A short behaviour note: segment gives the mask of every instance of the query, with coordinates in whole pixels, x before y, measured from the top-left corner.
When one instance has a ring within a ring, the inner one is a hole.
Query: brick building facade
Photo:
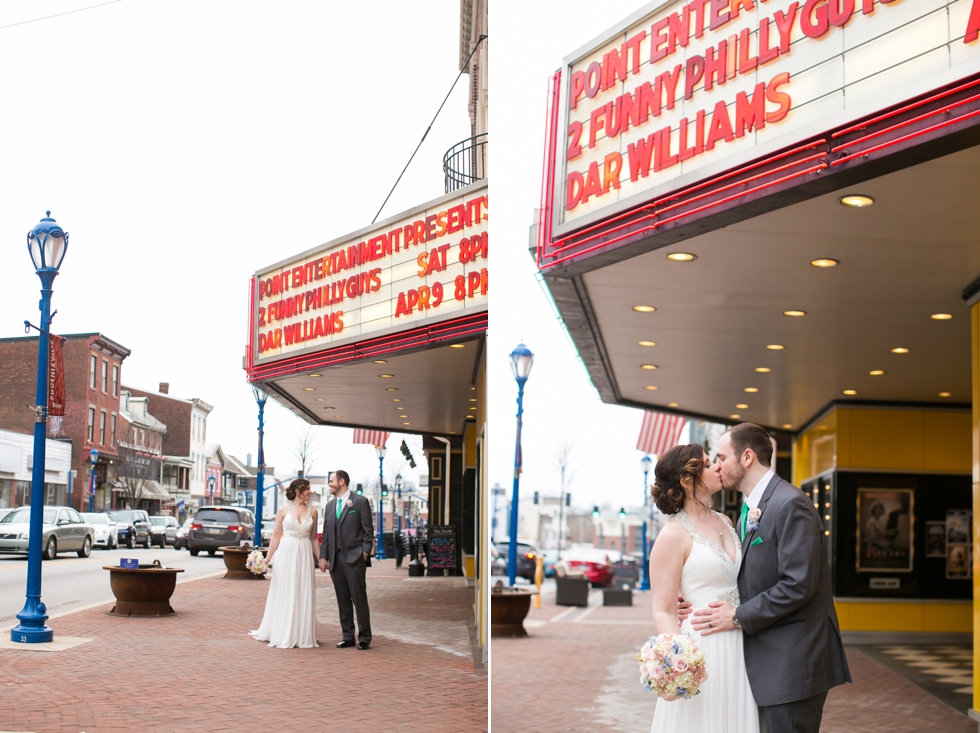
[[[72,493],[72,505],[77,509],[88,509],[88,493],[90,470],[89,456],[92,449],[100,451],[95,468],[96,488],[94,506],[99,509],[110,505],[107,482],[114,478],[114,464],[119,458],[117,434],[119,419],[119,401],[122,363],[131,354],[130,350],[99,333],[65,334],[64,355],[66,393],[66,413],[58,437],[71,440],[71,467],[76,473],[77,490]],[[33,434],[38,345],[36,335],[25,337],[0,339],[0,428],[28,434]]]

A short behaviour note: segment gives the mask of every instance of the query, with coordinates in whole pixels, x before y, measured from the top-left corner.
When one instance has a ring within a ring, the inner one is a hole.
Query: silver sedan
[[[77,511],[69,507],[47,506],[43,509],[42,532],[42,552],[44,559],[50,560],[55,558],[59,552],[74,551],[81,557],[89,557],[93,544],[94,528],[84,521]],[[29,544],[31,507],[23,507],[9,513],[0,520],[0,553],[27,554]]]

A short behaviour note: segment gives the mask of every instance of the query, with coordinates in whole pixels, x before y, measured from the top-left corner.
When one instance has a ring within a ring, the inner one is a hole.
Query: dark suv
[[[192,556],[197,556],[201,550],[206,550],[212,557],[222,546],[238,546],[244,541],[254,542],[254,516],[249,510],[238,507],[221,507],[201,507],[191,523],[186,538],[187,546]]]
[[[142,544],[144,548],[150,549],[151,543],[151,536],[149,516],[145,510],[115,510],[108,513],[118,526],[117,538],[120,545],[124,544],[131,549],[137,544]]]

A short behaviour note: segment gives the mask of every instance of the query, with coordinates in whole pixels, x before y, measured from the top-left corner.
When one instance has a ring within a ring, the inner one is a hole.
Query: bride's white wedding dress
[[[302,523],[295,520],[289,507],[283,520],[283,533],[273,559],[274,567],[263,618],[259,630],[249,632],[257,640],[269,642],[269,646],[281,648],[306,648],[317,647],[316,628],[315,569],[313,562],[311,535],[313,527],[312,512],[307,509],[307,515]]]
[[[692,626],[693,613],[681,626],[681,633],[689,634],[704,652],[708,679],[701,685],[699,694],[690,699],[670,702],[658,699],[651,731],[655,733],[758,733],[760,729],[758,708],[754,700],[745,668],[743,653],[743,632],[739,630],[716,633],[703,637]],[[722,600],[738,606],[737,576],[742,556],[739,538],[727,520],[722,520],[735,539],[736,558],[735,562],[719,544],[712,542],[702,535],[682,509],[670,518],[686,530],[693,539],[693,548],[681,572],[680,595],[692,604],[694,610],[706,608],[711,601]]]

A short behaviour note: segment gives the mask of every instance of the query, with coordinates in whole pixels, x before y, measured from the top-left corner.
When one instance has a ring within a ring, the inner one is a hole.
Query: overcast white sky
[[[523,447],[524,467],[521,483],[522,508],[530,511],[533,491],[558,496],[559,478],[553,462],[558,444],[564,439],[574,442],[572,504],[584,508],[606,504],[614,509],[643,503],[643,479],[639,464],[642,454],[635,449],[643,412],[602,403],[536,279],[534,263],[528,252],[528,228],[539,205],[547,81],[567,55],[643,5],[637,1],[610,0],[600,3],[565,0],[533,3],[498,2],[491,7],[491,38],[494,45],[490,76],[494,214],[491,225],[495,243],[494,268],[497,286],[491,301],[492,327],[488,352],[491,396],[489,415],[494,434],[490,472],[491,483],[501,483],[510,495],[513,478],[514,444],[517,389],[509,367],[508,354],[522,339],[535,354],[535,362],[525,390]]]
[[[25,234],[48,209],[70,234],[70,246],[54,291],[56,333],[99,331],[133,351],[123,366],[123,383],[151,390],[165,380],[176,397],[199,397],[213,405],[207,438],[242,458],[255,451],[257,411],[241,365],[246,342],[248,280],[254,270],[369,224],[458,73],[459,4],[456,0],[354,3],[173,0],[126,0],[37,22],[13,24],[97,4],[100,0],[6,0],[0,7],[0,93],[5,111],[0,150],[0,251],[6,281],[0,291],[0,337],[23,336],[23,319],[38,320],[39,285],[26,250]],[[389,216],[443,194],[442,154],[453,144],[470,136],[465,75],[383,214]],[[378,474],[372,447],[352,445],[350,429],[325,428],[313,472],[345,467],[355,480]],[[266,459],[279,470],[293,467],[291,439],[306,424],[270,401],[267,408]],[[386,470],[400,467],[399,436],[391,436]]]

